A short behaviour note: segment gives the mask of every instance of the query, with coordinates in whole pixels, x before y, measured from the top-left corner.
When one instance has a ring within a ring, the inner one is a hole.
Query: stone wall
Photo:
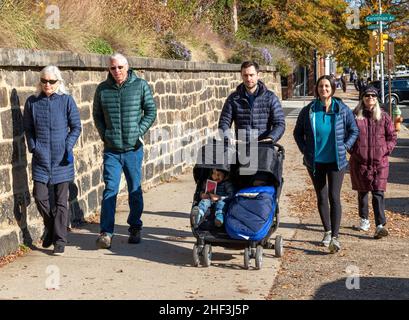
[[[92,101],[97,84],[106,78],[107,56],[74,54],[69,52],[53,52],[13,49],[0,49],[0,256],[6,255],[17,248],[20,243],[28,244],[39,239],[42,231],[41,218],[37,211],[32,197],[31,160],[32,155],[27,151],[22,120],[24,104],[27,98],[35,92],[39,77],[39,71],[45,66],[51,64],[59,66],[63,73],[63,77],[80,110],[83,131],[74,149],[76,178],[70,187],[70,222],[75,223],[82,221],[84,217],[98,212],[103,190],[102,171],[102,144],[93,123],[92,114]],[[194,164],[196,153],[201,144],[216,130],[218,117],[226,97],[231,93],[240,82],[239,65],[219,64],[151,59],[131,57],[129,63],[139,76],[147,80],[153,91],[158,110],[157,118],[153,126],[144,137],[145,147],[145,155],[143,169],[143,189],[147,189],[182,173]],[[281,97],[280,77],[273,67],[263,67],[262,80]]]

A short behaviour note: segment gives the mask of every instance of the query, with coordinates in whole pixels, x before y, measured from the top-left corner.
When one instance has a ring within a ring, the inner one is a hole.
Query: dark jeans
[[[142,229],[142,223],[141,217],[143,210],[143,198],[141,186],[142,170],[142,164],[144,152],[143,147],[139,147],[137,150],[124,152],[105,151],[103,157],[103,165],[104,163],[103,175],[105,186],[103,194],[100,222],[100,231],[112,235],[114,231],[116,204],[122,172],[123,171],[127,182],[128,192],[128,201],[130,209],[127,222],[130,225],[129,232]]]
[[[385,225],[386,221],[384,210],[384,191],[372,191],[372,204],[374,212],[375,219],[376,225],[380,224]],[[369,214],[368,201],[368,196],[369,192],[358,192],[358,194],[359,216],[364,219],[368,219]]]
[[[67,242],[68,212],[69,181],[53,185],[52,190],[54,194],[55,204],[55,208],[52,210],[50,205],[48,184],[34,181],[34,187],[33,194],[37,208],[43,218],[45,229],[53,234],[53,243],[65,246]]]
[[[317,197],[317,204],[322,223],[326,232],[331,230],[333,238],[338,236],[341,220],[342,211],[340,198],[340,194],[344,176],[346,170],[342,169],[339,172],[335,163],[326,164],[322,163],[316,163],[315,175],[312,171],[308,170],[310,176],[312,180]]]

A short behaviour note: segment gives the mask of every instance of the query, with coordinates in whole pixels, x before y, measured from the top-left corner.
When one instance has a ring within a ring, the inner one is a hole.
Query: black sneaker
[[[130,235],[128,239],[128,243],[136,244],[140,243],[141,239],[141,230],[137,229],[139,230],[134,230],[130,232]]]
[[[60,256],[62,256],[64,253],[65,247],[62,245],[58,244],[57,243],[54,247],[53,255]]]
[[[41,237],[43,241],[42,242],[42,247],[45,248],[49,248],[53,243],[53,236],[52,232],[50,232],[46,227],[42,236],[43,237]]]

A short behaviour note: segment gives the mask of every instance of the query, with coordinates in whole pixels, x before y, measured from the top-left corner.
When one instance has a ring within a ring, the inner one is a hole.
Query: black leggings
[[[339,172],[336,163],[325,164],[323,163],[316,163],[315,174],[312,171],[308,170],[310,176],[312,180],[317,197],[317,204],[322,223],[326,232],[331,230],[333,237],[338,237],[338,234],[340,226],[342,212],[340,196],[341,189],[345,172],[344,168]],[[328,177],[328,183],[326,182]]]

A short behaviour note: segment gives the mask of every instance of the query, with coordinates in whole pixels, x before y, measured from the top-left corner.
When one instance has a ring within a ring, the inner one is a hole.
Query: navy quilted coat
[[[346,155],[347,150],[351,150],[357,138],[359,133],[352,110],[343,103],[341,99],[333,97],[334,102],[335,124],[336,145],[337,153],[337,162],[338,170],[345,168],[348,164]],[[298,147],[304,156],[303,161],[307,168],[312,171],[315,172],[315,163],[314,159],[315,153],[315,137],[314,114],[314,105],[317,100],[314,100],[300,111],[293,134]]]
[[[129,70],[127,80],[119,87],[109,72],[108,78],[98,86],[95,94],[93,106],[93,114],[95,125],[106,149],[124,152],[137,149],[142,145],[141,138],[155,121],[157,112],[150,88],[146,81],[136,76],[132,70]]]
[[[276,192],[274,187],[270,186],[264,186],[262,187],[251,187],[240,190],[231,201],[226,216],[225,228],[230,237],[234,239],[242,239],[258,241],[262,239],[266,236],[272,225],[276,207]]]
[[[226,136],[233,122],[235,125],[235,134],[237,139],[241,139],[238,134],[238,129],[246,129],[246,139],[250,139],[250,129],[258,129],[258,139],[269,138],[276,142],[281,138],[285,130],[285,120],[283,111],[279,99],[272,91],[268,90],[262,81],[258,81],[258,93],[251,108],[245,96],[245,87],[243,83],[238,86],[236,90],[227,99],[222,110],[219,121],[218,128],[222,130],[225,136]]]
[[[38,96],[32,95],[26,100],[24,111],[24,128],[29,152],[33,153],[32,164],[32,177],[34,181],[45,183],[56,184],[74,180],[74,163],[66,160],[68,153],[72,153],[73,148],[81,132],[81,124],[79,112],[73,98],[69,95],[64,94],[60,95],[55,93],[48,97],[43,92]]]
[[[374,121],[368,111],[363,111],[364,119],[356,119],[360,132],[359,136],[352,150],[350,160],[350,174],[353,189],[364,192],[381,190],[386,192],[387,180],[389,173],[389,163],[388,158],[397,143],[397,136],[392,121],[388,114],[383,111],[379,121]]]

